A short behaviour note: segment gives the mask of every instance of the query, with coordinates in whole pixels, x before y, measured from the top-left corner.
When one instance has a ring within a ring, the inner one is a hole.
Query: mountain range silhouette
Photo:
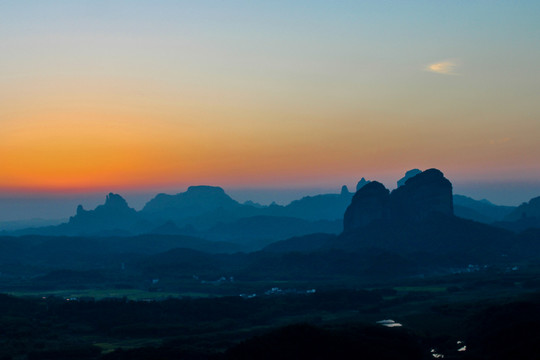
[[[128,236],[147,233],[195,236],[211,240],[225,240],[245,244],[252,242],[254,249],[273,241],[322,232],[338,235],[344,230],[346,234],[353,229],[366,226],[375,221],[416,221],[436,213],[456,216],[520,232],[531,227],[540,227],[537,208],[538,200],[534,199],[518,208],[495,205],[486,200],[476,200],[460,195],[452,195],[452,185],[439,170],[431,169],[424,171],[414,169],[407,172],[398,182],[399,187],[391,192],[380,183],[362,178],[357,185],[357,193],[351,193],[344,185],[339,193],[307,196],[284,206],[273,204],[265,206],[251,202],[241,203],[231,198],[221,187],[209,186],[191,186],[186,191],[175,195],[159,194],[149,201],[140,212],[132,209],[121,195],[111,193],[106,196],[105,203],[92,210],[86,210],[80,205],[68,222],[60,225],[26,229],[1,233],[17,235],[31,234],[81,236]]]
[[[451,184],[438,169],[429,169],[407,179],[403,185],[392,191],[377,181],[366,182],[354,195],[344,188],[340,193],[318,195],[299,199],[286,206],[256,206],[239,203],[228,196],[222,188],[207,186],[190,187],[186,192],[175,195],[158,194],[141,212],[133,210],[119,194],[108,194],[103,204],[90,211],[78,206],[77,213],[62,225],[30,229],[18,234],[37,234],[41,236],[2,237],[0,257],[6,261],[32,264],[37,261],[75,269],[108,263],[113,257],[118,264],[125,262],[148,277],[161,276],[177,271],[186,272],[203,268],[206,274],[229,273],[247,279],[255,279],[268,276],[286,279],[310,279],[341,275],[362,277],[366,279],[448,272],[473,266],[506,266],[532,257],[540,251],[540,229],[531,229],[518,233],[502,228],[459,217],[455,210]],[[495,212],[510,211],[515,209],[501,209],[488,202],[462,197],[458,201]],[[533,219],[535,200],[520,208],[531,213],[523,219]],[[324,214],[333,218],[313,220]],[[288,214],[304,214],[304,218]]]

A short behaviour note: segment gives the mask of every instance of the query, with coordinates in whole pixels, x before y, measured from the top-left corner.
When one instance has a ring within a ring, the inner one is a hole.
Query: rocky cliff
[[[448,216],[453,216],[452,184],[444,176],[442,172],[436,169],[429,169],[410,178],[401,186],[390,193],[382,184],[374,181],[364,186],[355,194],[350,205],[347,209],[344,218],[344,231],[348,231],[365,226],[377,220],[396,220],[421,221],[431,214],[436,213]]]
[[[430,214],[434,212],[450,216],[454,215],[453,210],[452,187],[451,182],[445,178],[442,172],[436,169],[429,169],[414,176],[408,179],[403,186],[397,188],[391,194],[391,211],[392,217],[413,220],[421,220]]]
[[[344,215],[344,231],[347,231],[356,228],[362,227],[378,219],[388,218],[389,214],[389,200],[390,202],[389,190],[382,184],[376,181],[372,181],[361,188],[354,196],[350,205],[347,209]]]

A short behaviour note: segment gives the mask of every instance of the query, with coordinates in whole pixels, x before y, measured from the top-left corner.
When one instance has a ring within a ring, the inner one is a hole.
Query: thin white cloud
[[[499,145],[507,143],[511,141],[511,138],[507,137],[503,138],[497,139],[492,139],[489,141],[490,145]]]
[[[445,60],[447,61],[443,61],[430,64],[426,67],[426,70],[432,72],[445,75],[457,75],[457,74],[456,70],[458,65],[457,61],[449,60]]]

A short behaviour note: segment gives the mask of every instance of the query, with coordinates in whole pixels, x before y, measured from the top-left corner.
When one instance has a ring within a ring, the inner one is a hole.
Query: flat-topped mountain
[[[166,216],[168,214],[174,213],[174,217],[187,216],[195,216],[219,208],[229,209],[241,206],[239,203],[226,194],[224,190],[220,187],[210,186],[190,186],[186,192],[176,194],[176,195],[159,194],[148,202],[144,207],[141,212],[145,214]]]
[[[391,216],[395,218],[404,218],[412,220],[421,220],[433,213],[438,213],[453,217],[452,183],[445,178],[442,172],[436,169],[430,169],[417,174],[405,181],[405,185],[397,188],[391,193],[390,198]]]
[[[248,202],[242,204],[233,199],[220,187],[208,186],[190,186],[186,192],[173,195],[159,194],[147,203],[140,213],[150,219],[173,219],[179,224],[183,224],[183,220],[197,217],[212,218],[219,215],[219,222],[235,221],[240,218],[254,216],[265,216],[294,217],[310,221],[327,220],[336,220],[341,219],[346,208],[350,203],[353,195],[346,186],[342,186],[340,193],[332,194],[323,194],[312,196],[306,196],[289,204],[284,206],[273,204],[269,206],[263,206]],[[211,221],[205,220],[209,225]]]

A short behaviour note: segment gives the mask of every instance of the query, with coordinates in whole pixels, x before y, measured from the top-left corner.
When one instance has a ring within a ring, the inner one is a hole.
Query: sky
[[[343,183],[352,188],[361,177],[381,181],[391,188],[408,168],[440,168],[453,183],[455,189],[472,196],[516,205],[540,194],[540,17],[540,2],[532,1],[190,1],[10,1],[0,1],[0,200],[5,208],[15,198],[78,196],[114,192],[127,193],[179,192],[194,184],[218,185],[257,200],[256,189],[338,189]]]

